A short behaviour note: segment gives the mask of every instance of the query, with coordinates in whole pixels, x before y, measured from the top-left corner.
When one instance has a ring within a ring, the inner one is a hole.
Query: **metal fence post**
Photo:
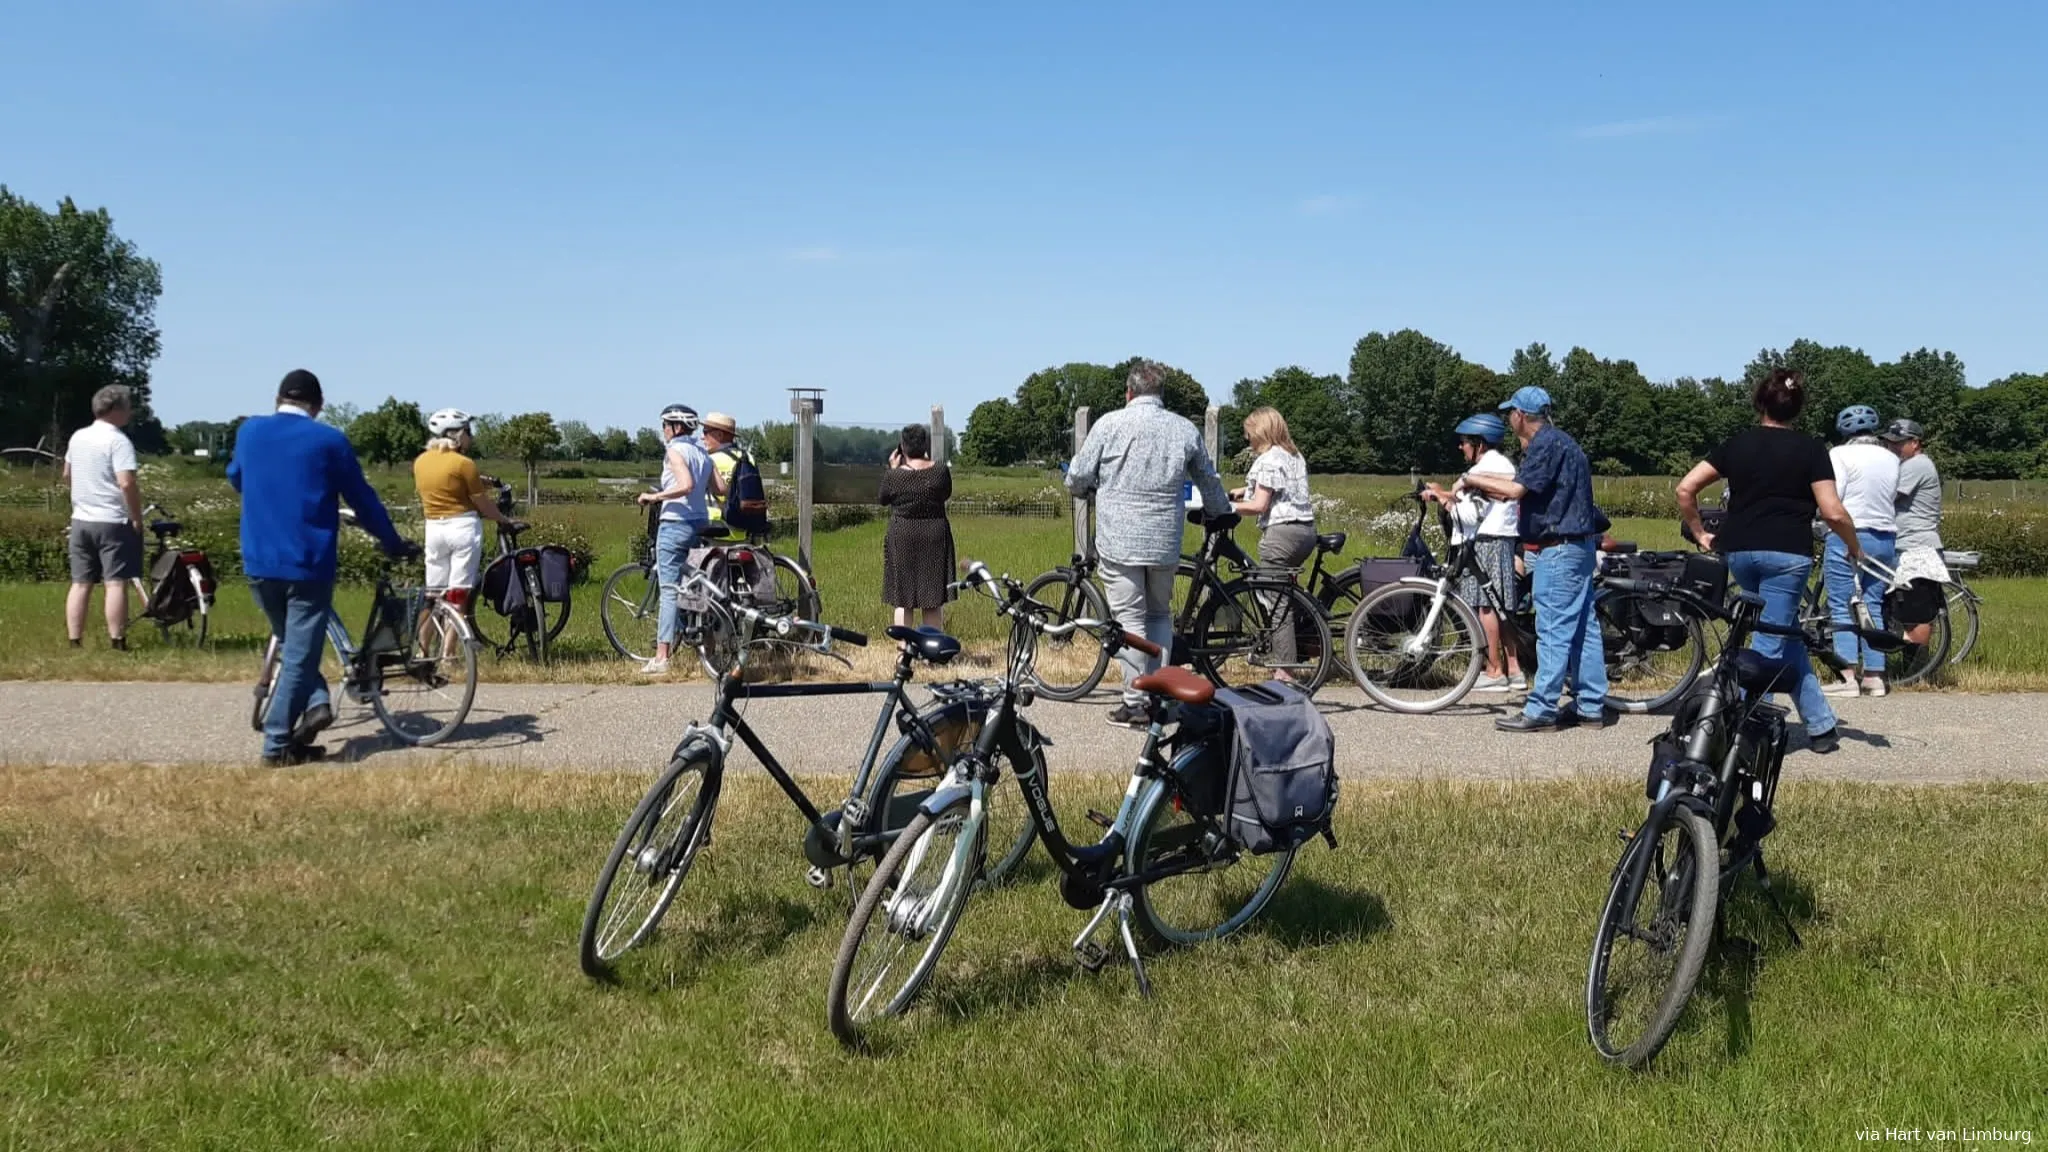
[[[814,459],[814,428],[817,416],[823,411],[822,389],[792,388],[791,412],[796,418],[793,460],[797,492],[798,552],[802,564],[808,571],[812,566]]]
[[[1072,503],[1073,509],[1073,527],[1074,555],[1085,556],[1092,554],[1091,518],[1092,498],[1075,498]],[[1073,439],[1073,456],[1078,456],[1086,441],[1090,425],[1090,409],[1084,405],[1075,409]]]
[[[932,444],[932,458],[936,466],[945,466],[948,462],[948,434],[945,422],[943,405],[934,405],[931,410],[930,423],[930,432]]]

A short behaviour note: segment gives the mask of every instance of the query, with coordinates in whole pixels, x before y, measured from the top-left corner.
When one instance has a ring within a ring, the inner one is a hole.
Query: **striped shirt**
[[[1141,396],[1098,420],[1069,468],[1065,484],[1075,496],[1096,495],[1096,547],[1100,559],[1127,565],[1170,566],[1179,562],[1184,522],[1183,484],[1192,480],[1209,516],[1226,515],[1232,507],[1196,428],[1190,421],[1166,409],[1161,398]]]

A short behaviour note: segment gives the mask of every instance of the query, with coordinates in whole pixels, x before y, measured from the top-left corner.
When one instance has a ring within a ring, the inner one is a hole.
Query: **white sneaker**
[[[1859,683],[1852,679],[1838,679],[1822,689],[1823,695],[1829,697],[1855,697],[1860,695],[1861,691]]]
[[[1473,692],[1500,692],[1504,693],[1510,691],[1510,680],[1504,676],[1487,676],[1483,675],[1474,683]]]
[[[1880,675],[1873,677],[1865,677],[1862,683],[1862,690],[1864,695],[1872,697],[1884,697],[1888,695],[1888,684],[1886,679]]]
[[[640,672],[644,675],[666,675],[670,669],[670,662],[668,658],[660,657],[650,658],[641,668]]]
[[[1508,679],[1508,690],[1512,692],[1527,692],[1529,688],[1529,682],[1525,675],[1518,674]]]

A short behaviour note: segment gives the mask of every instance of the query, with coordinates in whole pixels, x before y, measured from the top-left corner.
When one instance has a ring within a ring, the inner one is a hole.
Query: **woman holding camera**
[[[949,469],[932,461],[929,428],[913,424],[903,430],[880,485],[878,502],[892,513],[884,541],[883,599],[895,609],[895,624],[941,628],[943,605],[953,598],[950,587],[955,571],[954,542],[945,507],[953,488]]]

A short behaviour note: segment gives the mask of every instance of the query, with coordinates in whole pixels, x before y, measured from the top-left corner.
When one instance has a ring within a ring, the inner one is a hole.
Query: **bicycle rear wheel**
[[[1106,673],[1111,657],[1093,636],[1079,631],[1067,636],[1041,640],[1033,674],[1042,697],[1068,703],[1082,699],[1097,688]],[[1110,620],[1109,611],[1100,589],[1076,570],[1062,567],[1044,573],[1028,584],[1025,595],[1052,609],[1049,623],[1062,623],[1077,619]]]
[[[771,553],[774,571],[776,603],[773,614],[792,615],[799,619],[815,623],[821,621],[822,606],[820,593],[809,575],[802,570],[792,558]]]
[[[940,753],[936,757],[918,746],[908,735],[898,739],[879,769],[870,810],[887,816],[891,800],[929,792],[941,782],[954,757],[971,748],[980,733],[987,714],[971,710],[965,702],[943,701],[928,706],[921,714],[932,729]],[[1028,856],[1038,832],[1020,789],[1004,788],[1002,779],[1034,769],[1042,774],[1046,769],[1043,753],[1023,751],[1022,740],[1000,740],[992,758],[999,774],[984,792],[984,843],[998,855],[984,860],[983,879],[990,886],[1005,883]]]
[[[1293,582],[1246,579],[1233,581],[1208,597],[1194,620],[1190,646],[1195,669],[1219,687],[1239,687],[1262,683],[1283,672],[1305,691],[1313,694],[1327,679],[1334,655],[1327,619],[1321,607]],[[1277,645],[1282,636],[1291,639],[1294,650],[1291,658]]]
[[[526,567],[521,576],[528,600],[527,610],[530,614],[531,629],[525,636],[528,655],[537,663],[543,664],[547,662],[550,635],[548,625],[548,607],[541,595],[542,589],[537,567]]]
[[[1904,686],[1927,681],[1940,671],[1948,661],[1948,653],[1951,642],[1951,622],[1946,610],[1937,614],[1930,627],[1930,632],[1925,644],[1906,644],[1901,650],[1886,655],[1886,671],[1891,683],[1896,686]]]
[[[1586,1003],[1589,1040],[1604,1060],[1631,1068],[1643,1068],[1667,1042],[1697,983],[1710,942],[1718,904],[1719,855],[1711,825],[1691,808],[1678,807],[1661,827],[1640,830],[1621,859],[1603,909],[1589,964]],[[1652,853],[1646,875],[1631,902],[1628,891],[1631,866],[1645,853]]]
[[[1453,592],[1416,584],[1390,584],[1368,595],[1354,611],[1347,626],[1344,649],[1354,679],[1374,701],[1394,711],[1409,714],[1430,714],[1463,700],[1475,686],[1484,664],[1484,637],[1476,612]]]
[[[632,811],[606,860],[586,910],[579,939],[581,969],[593,979],[610,979],[616,959],[648,939],[671,905],[707,835],[720,790],[721,769],[712,750],[699,745],[682,749]]]
[[[604,632],[613,649],[627,659],[643,663],[653,656],[658,639],[660,596],[658,580],[651,565],[627,563],[614,571],[607,579],[602,591],[599,611]]]
[[[827,1002],[829,1026],[843,1044],[858,1044],[864,1030],[886,1016],[901,1015],[927,982],[964,910],[982,865],[979,828],[969,829],[970,797],[963,795],[935,814],[918,814],[886,854],[857,903],[834,964]],[[962,836],[975,834],[977,843],[962,843]]]
[[[1948,663],[1952,665],[1962,663],[1971,655],[1978,641],[1981,623],[1978,597],[1961,582],[1946,585],[1947,615],[1949,620],[1952,640]]]
[[[1673,647],[1663,646],[1665,628],[1645,627],[1629,623],[1638,619],[1642,599],[1628,594],[1603,598],[1598,607],[1609,681],[1608,704],[1623,713],[1650,713],[1670,705],[1685,695],[1706,665],[1708,640],[1700,619],[1684,613],[1683,643]]]
[[[370,702],[381,723],[395,739],[412,746],[432,746],[452,735],[464,721],[473,703],[477,681],[476,643],[460,611],[444,601],[436,601],[421,616],[402,662],[379,663]]]
[[[1227,936],[1262,912],[1289,874],[1298,848],[1257,856],[1246,854],[1230,841],[1219,819],[1190,813],[1164,786],[1154,783],[1150,800],[1140,804],[1126,860],[1126,872],[1139,876],[1166,873],[1132,887],[1138,919],[1152,938],[1166,945],[1190,945]]]

